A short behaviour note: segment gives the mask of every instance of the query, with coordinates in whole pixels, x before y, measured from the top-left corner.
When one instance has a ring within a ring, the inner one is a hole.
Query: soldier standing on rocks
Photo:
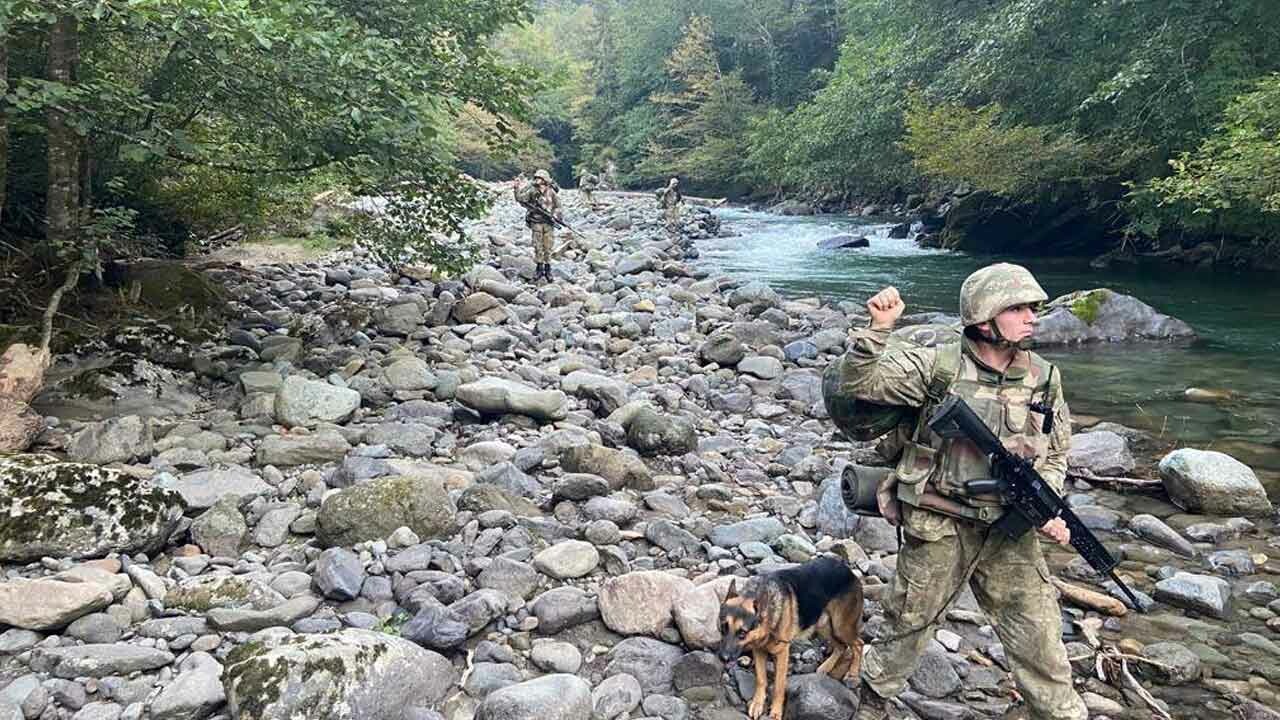
[[[531,205],[541,209],[558,220],[562,220],[561,207],[555,187],[547,170],[541,169],[535,173],[532,185],[526,183],[523,175],[517,178],[514,190],[514,194],[517,201],[527,206]],[[536,267],[535,278],[540,277],[551,282],[550,266],[552,251],[554,247],[554,233],[553,224],[542,214],[532,209],[527,209],[525,220],[526,225],[531,231]]]
[[[667,186],[657,191],[658,204],[663,210],[664,223],[668,231],[674,233],[679,231],[681,208],[683,201],[683,197],[679,189],[679,180],[672,176]]]
[[[1063,396],[1060,371],[1024,346],[1037,324],[1036,309],[1048,297],[1030,272],[1021,266],[1002,263],[982,268],[965,279],[959,297],[964,336],[957,344],[886,350],[887,339],[905,306],[896,288],[886,287],[867,302],[871,325],[855,332],[840,390],[862,401],[920,408],[919,418],[879,501],[881,515],[904,530],[894,581],[884,604],[888,628],[885,639],[872,644],[863,665],[862,718],[889,717],[894,710],[885,699],[900,693],[932,635],[931,628],[967,581],[1003,645],[1018,689],[1033,719],[1086,720],[1087,710],[1072,685],[1071,670],[1062,637],[1058,595],[1034,532],[1011,542],[989,527],[1004,512],[999,496],[968,494],[964,481],[992,477],[988,458],[966,440],[940,439],[926,427],[934,403],[953,393],[963,398],[1012,452],[1033,460],[1037,471],[1061,494],[1071,434],[1069,411]],[[948,516],[913,504],[926,490],[954,501],[966,517]],[[1042,526],[1041,533],[1064,545],[1069,542],[1069,530],[1059,517]],[[954,369],[940,389],[935,369],[941,362]]]
[[[583,199],[588,208],[594,210],[595,206],[593,196],[593,192],[600,186],[600,182],[599,178],[587,170],[580,175],[578,186]]]

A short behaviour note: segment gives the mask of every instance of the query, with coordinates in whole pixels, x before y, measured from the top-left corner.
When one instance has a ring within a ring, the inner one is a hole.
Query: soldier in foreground
[[[867,302],[871,325],[854,333],[850,352],[842,361],[840,391],[859,400],[922,409],[898,462],[878,500],[881,515],[904,530],[893,586],[884,603],[888,627],[885,639],[873,643],[864,662],[861,718],[892,717],[893,707],[885,701],[902,691],[932,633],[932,627],[967,581],[1003,644],[1018,689],[1033,719],[1087,720],[1087,709],[1073,687],[1062,632],[1058,595],[1034,532],[1011,541],[991,531],[990,523],[1003,514],[1000,496],[968,494],[964,482],[992,476],[987,456],[966,440],[948,440],[935,436],[926,425],[931,409],[952,393],[963,398],[1010,451],[1030,460],[1046,481],[1061,494],[1071,430],[1059,372],[1051,363],[1023,348],[1037,324],[1036,309],[1048,297],[1028,270],[1014,264],[996,264],[974,272],[962,285],[959,304],[965,337],[957,344],[885,350],[889,335],[905,306],[896,288],[886,287]],[[924,495],[941,495],[961,510],[964,518],[941,514],[918,504]],[[1060,517],[1039,528],[1041,533],[1064,545],[1070,534]]]
[[[562,220],[562,213],[558,195],[548,172],[541,169],[535,173],[532,184],[528,184],[522,176],[517,178],[514,190],[515,199],[527,208],[525,222],[531,231],[536,267],[535,276],[551,281],[551,256],[554,245],[554,229],[551,220],[533,208],[538,208],[558,220]]]
[[[683,197],[679,189],[679,179],[672,177],[667,186],[657,191],[658,204],[663,210],[664,223],[668,231],[674,233],[679,231],[681,208],[683,201]]]

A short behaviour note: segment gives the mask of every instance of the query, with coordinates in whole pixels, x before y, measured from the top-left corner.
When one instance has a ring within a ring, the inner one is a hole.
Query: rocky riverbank
[[[57,418],[32,453],[0,464],[0,640],[0,719],[356,718],[429,719],[741,718],[754,681],[748,667],[726,669],[714,655],[717,607],[730,581],[828,552],[845,558],[865,577],[870,634],[884,624],[878,600],[893,574],[897,544],[889,525],[845,512],[835,479],[846,462],[877,463],[875,448],[836,437],[822,405],[819,375],[863,318],[858,306],[782,297],[765,285],[708,276],[698,268],[696,238],[719,232],[713,215],[690,207],[683,236],[668,238],[650,201],[618,198],[591,216],[568,191],[569,220],[583,232],[553,265],[554,284],[537,284],[520,210],[505,198],[472,232],[486,243],[485,262],[462,279],[438,282],[413,269],[390,276],[351,252],[308,264],[206,267],[229,298],[226,329],[203,341],[151,323],[107,338],[90,357],[61,359],[65,382],[36,404]],[[1274,511],[1250,469],[1222,454],[1182,450],[1160,459],[1151,438],[1107,422],[1078,433],[1071,460],[1078,476],[1123,477],[1156,462],[1168,492],[1073,480],[1068,500],[1116,554],[1148,611],[1114,616],[1068,602],[1070,637],[1081,689],[1098,717],[1151,717],[1153,712],[1120,670],[1122,662],[1173,716],[1274,718],[1263,706],[1280,706],[1280,620]],[[967,591],[949,613],[901,701],[916,716],[933,719],[1001,716],[1014,697],[1001,646]],[[845,720],[857,706],[854,690],[813,675],[821,648],[795,645],[788,716],[805,720]],[[1068,551],[1049,554],[1057,577],[1106,595],[1111,589]]]

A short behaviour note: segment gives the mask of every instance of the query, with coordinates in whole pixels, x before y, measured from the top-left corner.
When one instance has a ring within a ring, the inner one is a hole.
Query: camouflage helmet
[[[548,184],[552,184],[552,179],[548,172],[544,169],[540,169],[535,172],[534,177],[535,180],[541,179]]]
[[[1016,305],[1048,301],[1047,295],[1033,276],[1024,266],[1007,263],[998,263],[979,269],[966,278],[962,285],[960,293],[960,311],[962,326],[969,326],[991,321],[1002,311]]]

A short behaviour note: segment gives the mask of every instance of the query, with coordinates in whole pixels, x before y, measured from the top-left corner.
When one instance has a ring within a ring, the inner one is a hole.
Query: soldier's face
[[[994,321],[999,329],[1001,336],[1011,342],[1016,343],[1031,337],[1038,321],[1034,306],[1030,304],[1021,304],[1006,309],[997,315]]]

